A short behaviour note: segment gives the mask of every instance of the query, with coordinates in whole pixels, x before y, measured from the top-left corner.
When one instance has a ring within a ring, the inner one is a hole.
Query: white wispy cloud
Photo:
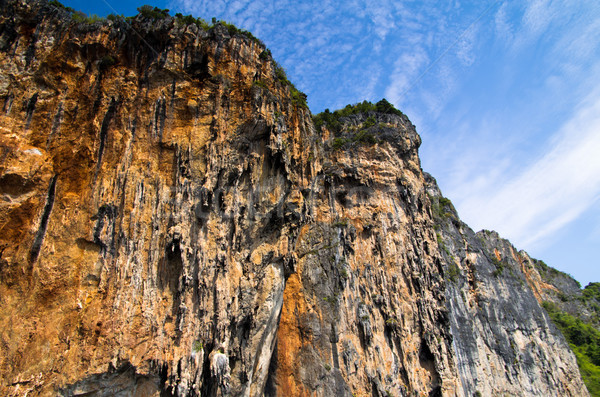
[[[593,205],[597,203],[600,196],[600,126],[600,92],[595,92],[578,107],[573,117],[563,125],[552,140],[544,154],[520,173],[498,186],[490,188],[489,183],[484,183],[484,190],[460,203],[461,214],[467,221],[477,225],[491,225],[502,234],[527,247],[539,244],[542,240],[574,220]]]
[[[509,21],[508,12],[508,3],[502,3],[494,18],[495,32],[498,39],[504,42],[513,42],[513,37],[512,26]]]
[[[413,53],[406,53],[401,55],[394,64],[394,68],[390,76],[391,82],[385,92],[385,96],[393,103],[399,103],[405,99],[404,97],[407,92],[413,85],[415,80],[430,61],[428,56],[425,50],[421,48],[417,48]]]
[[[557,15],[556,8],[552,6],[552,2],[549,0],[534,0],[528,2],[523,18],[523,25],[529,37],[533,36],[534,37],[539,35],[546,31],[552,20]]]
[[[475,62],[476,58],[476,54],[474,48],[477,42],[477,36],[479,31],[478,26],[473,26],[472,28],[467,30],[464,35],[459,41],[456,45],[456,56],[461,63],[465,66],[471,66]]]
[[[420,7],[413,7],[410,14],[404,14],[403,28],[410,27],[403,38],[408,42],[409,48],[402,48],[395,63],[385,95],[397,106],[404,109],[412,110],[420,107],[420,113],[425,113],[427,117],[422,114],[410,114],[417,120],[428,120],[428,124],[439,116],[457,87],[456,81],[462,74],[462,69],[470,67],[477,59],[476,49],[481,40],[479,29],[483,22],[482,18],[490,13],[495,3],[464,6],[459,2],[442,5],[425,3]],[[416,65],[416,60],[425,61]],[[405,68],[400,65],[406,63]],[[420,106],[414,104],[419,102]]]
[[[308,91],[310,103],[326,96],[318,91],[325,90],[334,101],[348,100],[349,94],[358,97],[366,92],[371,93],[377,82],[373,80],[377,72],[364,75],[365,70],[376,71],[379,67],[374,57],[366,57],[364,53],[380,46],[381,40],[393,26],[393,19],[384,15],[382,5],[371,7],[369,17],[363,17],[365,4],[359,1],[351,2],[342,5],[329,1],[320,1],[314,0],[303,2],[261,0],[252,2],[241,0],[218,2],[211,2],[184,0],[173,0],[172,8],[209,19],[213,16],[233,23],[240,27],[251,31],[267,44],[273,53],[276,60],[284,66],[291,80],[301,89]],[[346,86],[349,81],[360,81],[365,82],[352,87]],[[379,32],[376,39],[369,33],[370,29]],[[333,107],[331,101],[328,106]]]
[[[441,7],[434,1],[407,4],[388,0],[357,0],[341,3],[325,0],[311,0],[300,2],[262,0],[256,1],[238,0],[214,2],[190,0],[173,0],[170,8],[210,19],[212,16],[232,22],[241,27],[250,30],[267,44],[279,62],[288,70],[292,81],[309,92],[309,103],[317,103],[317,112],[320,106],[330,108],[365,99],[378,100],[377,92],[384,95],[397,96],[426,64],[418,65],[421,69],[412,69],[415,61],[441,51],[449,40],[458,36],[461,24],[454,26],[449,22],[453,16],[462,15],[465,10],[452,4]],[[468,64],[472,61],[470,36],[460,42],[460,59]],[[407,66],[398,65],[401,61],[411,62]]]
[[[390,2],[386,0],[382,1],[374,1],[368,2],[365,11],[370,18],[376,33],[380,40],[384,40],[390,31],[395,28],[394,14],[389,11],[392,9]]]
[[[536,161],[527,161],[517,155],[522,144],[517,134],[505,133],[500,128],[515,128],[510,123],[495,119],[496,126],[469,127],[478,135],[469,143],[461,139],[457,140],[463,145],[461,158],[448,161],[446,167],[450,170],[446,177],[452,187],[448,191],[455,200],[461,216],[473,227],[494,229],[523,247],[542,246],[550,241],[552,235],[574,221],[599,201],[600,193],[600,94],[600,43],[592,37],[600,35],[599,9],[590,2],[554,2],[538,0],[525,3],[503,4],[494,16],[495,40],[508,48],[516,68],[520,59],[544,44],[545,48],[537,60],[541,67],[535,78],[539,77],[542,83],[537,85],[538,94],[528,93],[529,99],[536,102],[525,105],[535,113],[522,115],[528,118],[555,117],[554,112],[560,112],[565,116],[558,116],[559,126],[548,124],[550,129],[535,136],[525,130],[521,135],[530,135],[539,145],[530,149]],[[456,148],[449,147],[442,149],[447,160],[458,153]],[[520,128],[527,128],[528,119],[511,119]],[[507,74],[507,85],[514,84],[515,74]],[[483,131],[493,131],[487,138]],[[498,141],[497,134],[502,134],[503,140]],[[586,96],[584,101],[575,99]]]

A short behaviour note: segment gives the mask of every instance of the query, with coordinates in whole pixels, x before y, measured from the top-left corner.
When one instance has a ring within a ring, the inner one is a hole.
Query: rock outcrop
[[[8,0],[0,2],[0,147],[0,394],[11,395],[346,396],[428,395],[433,396],[512,395],[587,396],[572,353],[539,304],[529,284],[527,258],[493,233],[473,233],[444,201],[433,179],[421,170],[418,154],[420,137],[404,115],[373,112],[344,118],[341,132],[315,128],[310,113],[262,44],[220,23],[207,30],[171,17],[75,22],[67,11],[41,1]]]
[[[446,280],[446,302],[450,315],[455,360],[464,395],[473,395],[479,392],[483,395],[503,394],[508,395],[586,395],[585,387],[581,385],[578,367],[573,365],[573,354],[565,348],[564,336],[554,327],[528,283],[534,274],[538,274],[525,251],[518,252],[507,240],[500,238],[496,232],[482,231],[475,233],[459,219],[451,203],[443,198],[434,180],[430,175],[426,175],[428,182],[428,191],[433,202],[433,212],[438,228],[438,240],[444,260]],[[489,376],[495,373],[503,376]]]

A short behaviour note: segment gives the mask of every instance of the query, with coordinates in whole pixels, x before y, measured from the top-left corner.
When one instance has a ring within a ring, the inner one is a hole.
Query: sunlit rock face
[[[421,170],[418,155],[420,137],[404,115],[375,113],[347,116],[337,137],[326,128],[315,129],[309,113],[260,43],[219,24],[208,31],[169,17],[75,23],[63,9],[39,1],[1,1],[0,37],[0,395],[262,396],[367,396],[586,395],[573,354],[540,307],[530,287],[533,271],[509,243],[490,233],[472,233],[444,203],[433,179]],[[505,264],[499,274],[494,259]]]
[[[541,297],[535,292],[539,275],[527,253],[523,251],[518,252],[507,240],[500,238],[496,232],[482,231],[475,233],[459,219],[451,203],[442,197],[435,180],[426,173],[427,190],[432,200],[433,213],[437,229],[440,252],[443,258],[446,281],[445,293],[453,338],[453,358],[461,383],[461,390],[464,395],[472,395],[478,392],[482,395],[533,395],[537,396],[588,395],[586,388],[581,382],[579,372],[572,353],[565,345],[564,337],[553,325],[544,310],[540,307]]]

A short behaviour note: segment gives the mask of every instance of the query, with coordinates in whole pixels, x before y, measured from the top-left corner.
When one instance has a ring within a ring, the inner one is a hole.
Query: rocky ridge
[[[279,395],[358,396],[587,395],[571,350],[538,303],[534,262],[493,233],[472,233],[443,198],[432,177],[421,170],[418,154],[420,138],[406,115],[372,111],[342,118],[340,131],[314,127],[310,113],[262,44],[219,23],[207,30],[171,17],[120,19],[90,23],[73,21],[67,11],[42,1],[7,0],[0,3],[0,148],[0,392],[4,395],[119,395],[238,396]]]

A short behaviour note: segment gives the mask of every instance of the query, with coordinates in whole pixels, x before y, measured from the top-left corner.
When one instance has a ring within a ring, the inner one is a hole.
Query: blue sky
[[[424,141],[420,151],[423,169],[436,177],[443,193],[453,201],[462,219],[475,229],[495,229],[519,248],[578,279],[583,285],[600,279],[600,147],[600,4],[597,0],[463,1],[415,1],[363,0],[335,1],[244,0],[222,1],[172,0],[167,1],[63,0],[64,4],[88,13],[134,15],[138,6],[147,3],[176,12],[226,20],[252,32],[267,44],[297,87],[306,93],[312,113],[362,101],[386,98],[410,117]]]

